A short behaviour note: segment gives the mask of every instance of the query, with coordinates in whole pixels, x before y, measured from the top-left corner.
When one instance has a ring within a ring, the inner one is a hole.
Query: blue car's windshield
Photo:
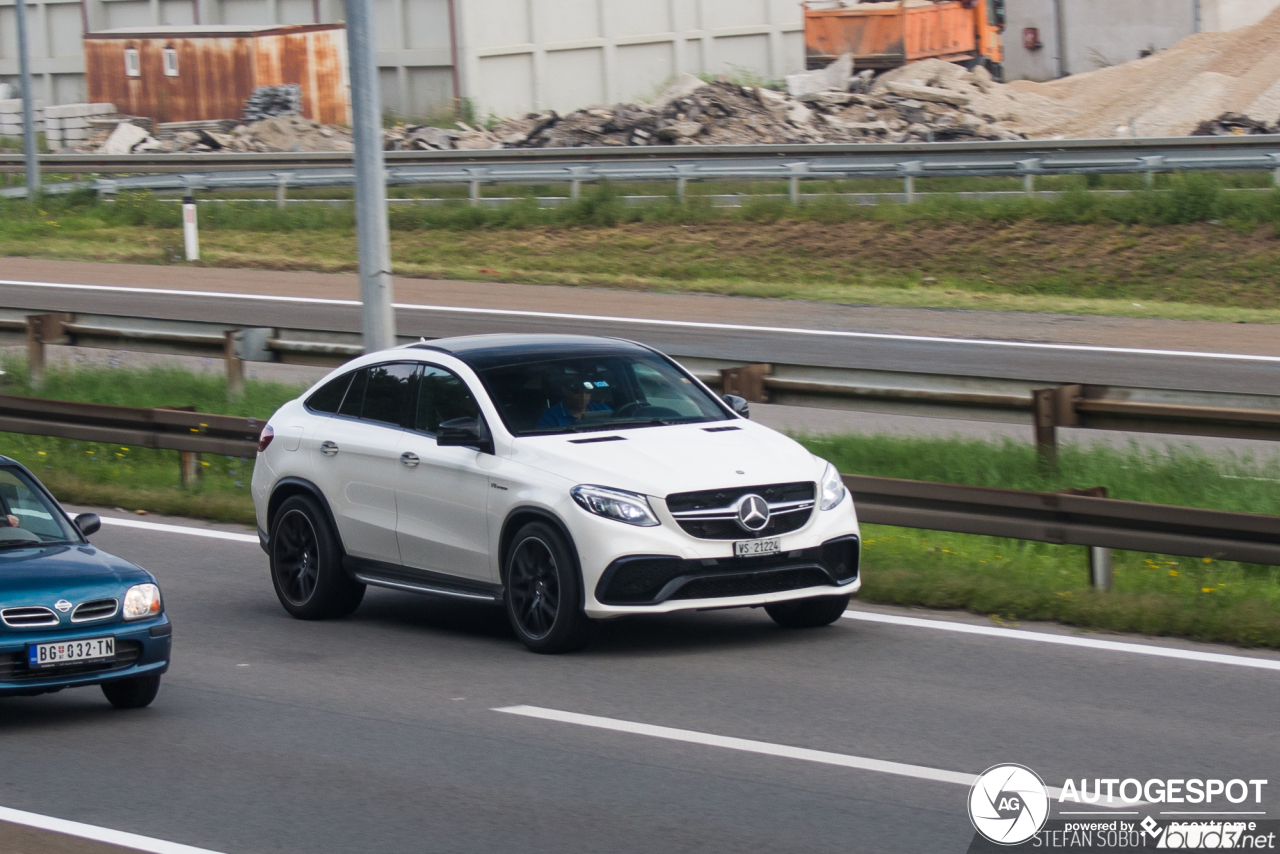
[[[21,470],[0,466],[0,549],[24,545],[79,542],[80,538],[57,507],[52,505],[41,490]]]

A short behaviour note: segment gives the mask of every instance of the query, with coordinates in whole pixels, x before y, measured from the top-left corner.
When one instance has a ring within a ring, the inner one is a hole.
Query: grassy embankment
[[[1115,554],[1115,590],[1102,595],[1088,588],[1085,549],[870,525],[864,531],[865,601],[966,609],[1004,623],[1027,619],[1049,619],[1083,627],[1186,637],[1245,645],[1280,647],[1280,569],[1119,551]],[[1029,446],[974,441],[847,436],[802,439],[803,443],[847,472],[1036,490],[1105,485],[1116,498],[1280,515],[1280,459],[1207,457],[1189,449],[1150,450],[1063,447],[1057,473],[1041,470]],[[0,451],[29,465],[63,501],[248,523],[254,521],[248,487],[253,461],[206,456],[203,482],[190,490],[177,486],[177,453],[0,433]],[[111,371],[108,380],[102,370],[50,371],[44,396],[136,405],[194,405],[201,411],[266,417],[298,389],[249,379],[244,398],[228,403],[223,378],[162,369]],[[13,362],[4,393],[30,394],[21,381],[21,365]]]
[[[1154,191],[1138,190],[1121,196],[1085,193],[1085,180],[1054,179],[1067,193],[1055,199],[1018,196],[989,201],[938,195],[914,205],[857,206],[832,198],[793,206],[777,198],[751,197],[740,209],[713,208],[704,196],[629,207],[620,198],[623,188],[605,188],[558,209],[540,210],[532,198],[499,208],[472,208],[460,200],[446,205],[392,207],[391,219],[394,268],[400,275],[795,298],[855,303],[1057,311],[1280,323],[1276,282],[1280,274],[1280,190],[1228,191],[1260,177],[1164,176]],[[123,196],[112,205],[81,196],[46,198],[37,212],[22,202],[0,203],[0,254],[67,259],[166,264],[182,264],[179,208],[149,195]],[[350,206],[298,205],[284,209],[242,201],[201,207],[201,246],[204,265],[289,270],[352,271],[355,264],[355,239]],[[854,190],[855,182],[831,183],[831,189]],[[943,189],[970,185],[936,179]]]

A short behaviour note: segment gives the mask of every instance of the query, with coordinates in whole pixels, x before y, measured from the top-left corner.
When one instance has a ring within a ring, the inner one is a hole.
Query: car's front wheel
[[[506,557],[504,602],[510,622],[519,639],[532,651],[550,654],[574,651],[588,645],[595,626],[582,610],[581,578],[567,541],[557,529],[543,522],[532,522],[521,527],[512,541]]]
[[[270,531],[269,550],[272,581],[279,600],[285,609],[296,618],[311,620],[347,616],[357,609],[365,594],[365,585],[354,580],[343,569],[337,539],[326,518],[314,500],[305,496],[295,496],[286,500],[278,510]]]
[[[101,688],[107,700],[116,708],[125,709],[143,708],[151,704],[157,696],[161,680],[160,675],[150,675],[102,683]]]
[[[828,625],[840,618],[847,608],[851,597],[846,596],[825,596],[778,603],[765,606],[766,613],[782,628],[814,628]]]

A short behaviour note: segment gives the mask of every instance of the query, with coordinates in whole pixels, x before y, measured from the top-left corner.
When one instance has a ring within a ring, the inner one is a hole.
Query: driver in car
[[[13,527],[15,528],[20,526],[20,521],[16,515],[8,514],[0,517],[0,527]]]
[[[561,386],[562,398],[560,402],[544,411],[537,423],[538,428],[566,427],[577,423],[586,412],[611,411],[610,407],[602,403],[591,400],[592,385],[575,373],[567,373],[563,376]]]

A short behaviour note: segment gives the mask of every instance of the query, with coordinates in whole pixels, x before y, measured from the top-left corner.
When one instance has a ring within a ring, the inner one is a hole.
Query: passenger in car
[[[564,375],[561,386],[562,400],[544,411],[537,423],[538,428],[568,427],[580,420],[585,412],[606,412],[611,411],[610,407],[602,403],[591,400],[591,386],[577,375],[571,373]]]

